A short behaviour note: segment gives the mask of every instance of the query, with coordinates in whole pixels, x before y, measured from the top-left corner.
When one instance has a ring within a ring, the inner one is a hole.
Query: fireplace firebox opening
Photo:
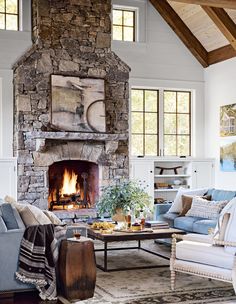
[[[49,206],[49,210],[63,210],[87,208],[94,208],[99,194],[99,178],[98,165],[94,163],[86,161],[74,160],[67,160],[53,163],[49,168],[49,195],[48,200]]]

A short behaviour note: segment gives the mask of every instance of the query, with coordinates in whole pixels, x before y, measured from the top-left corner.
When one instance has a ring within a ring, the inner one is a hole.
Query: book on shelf
[[[158,228],[160,229],[169,228],[169,224],[167,222],[161,221],[156,221],[152,220],[154,221],[147,221],[145,222],[145,226],[148,228]]]

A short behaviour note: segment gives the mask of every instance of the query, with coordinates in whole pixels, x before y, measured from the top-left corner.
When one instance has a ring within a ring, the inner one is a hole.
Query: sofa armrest
[[[212,235],[208,235],[198,234],[188,233],[190,234],[181,235],[177,235],[177,239],[180,239],[180,236],[182,240],[190,241],[194,242],[207,243],[212,244],[213,242],[213,237]]]
[[[224,241],[220,241],[216,239],[213,239],[213,243],[216,245],[222,246],[235,247],[236,247],[236,242]]]
[[[154,216],[155,220],[159,218],[162,215],[168,212],[171,206],[171,203],[165,203],[161,204],[155,204],[154,207]]]
[[[27,285],[19,282],[15,280],[15,272],[17,271],[20,246],[22,238],[24,233],[24,229],[13,229],[5,232],[0,233],[0,272],[3,276],[4,279],[0,279],[0,291],[8,291],[20,289],[27,288]]]

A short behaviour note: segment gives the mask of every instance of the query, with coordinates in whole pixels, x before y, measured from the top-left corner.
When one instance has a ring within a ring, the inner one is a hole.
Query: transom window
[[[136,37],[135,36],[135,10],[121,9],[116,8],[112,10],[113,29],[112,34],[113,32],[113,40],[128,41],[135,41]]]
[[[19,30],[19,1],[17,0],[0,0],[0,29],[7,30]]]
[[[162,156],[191,156],[191,92],[187,91],[158,90],[132,89],[131,96],[131,154],[135,156],[139,155]]]

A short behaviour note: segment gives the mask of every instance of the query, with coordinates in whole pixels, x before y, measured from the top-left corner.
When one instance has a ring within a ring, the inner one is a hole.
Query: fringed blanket
[[[61,226],[55,226],[51,224],[46,225],[39,225],[26,228],[21,243],[18,266],[18,272],[16,272],[16,278],[25,283],[29,283],[34,284],[39,291],[39,296],[44,300],[55,300],[57,295],[56,282],[56,271],[55,267],[58,259],[58,240],[63,238],[66,232],[66,228]]]

